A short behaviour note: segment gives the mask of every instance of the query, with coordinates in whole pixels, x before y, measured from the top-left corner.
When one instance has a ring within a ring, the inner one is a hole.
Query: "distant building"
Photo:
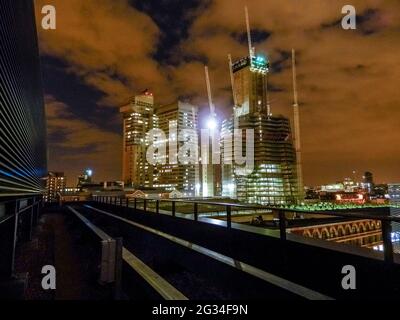
[[[124,190],[124,182],[122,181],[104,181],[106,182],[101,182],[100,185],[101,185],[103,190]]]
[[[235,163],[234,154],[232,143],[222,143],[222,195],[236,198],[243,202],[276,205],[294,203],[298,202],[300,198],[299,193],[300,189],[297,182],[296,157],[290,123],[289,119],[279,115],[271,116],[267,99],[267,80],[269,68],[269,60],[262,56],[253,55],[242,59],[232,64],[234,101],[235,101],[234,113],[232,118],[223,122],[221,133],[222,142],[226,136],[233,135],[234,129],[250,129],[254,130],[254,170],[251,174],[243,176],[238,174],[240,166]],[[242,150],[246,149],[244,137]],[[233,163],[227,165],[227,161]]]
[[[154,95],[147,90],[141,94],[136,96],[130,100],[128,104],[120,108],[120,112],[123,117],[123,180],[126,186],[142,186],[151,187],[153,184],[153,174],[152,169],[146,159],[146,152],[149,142],[146,138],[146,133],[151,129],[158,126],[152,121],[156,121],[153,116],[154,112]]]
[[[83,174],[78,177],[77,187],[80,188],[81,188],[85,185],[92,184],[92,178],[93,172],[91,169],[87,169]]]
[[[233,71],[234,81],[235,100],[238,107],[236,109],[236,116],[258,113],[262,113],[266,114],[267,100],[267,94],[266,90],[267,86],[267,75],[269,68],[269,63],[267,59],[261,56],[255,57],[245,57],[234,63],[232,67]]]
[[[373,193],[376,198],[387,198],[388,194],[388,185],[386,184],[375,184],[374,187]]]
[[[362,188],[367,192],[370,194],[372,194],[374,190],[374,186],[373,175],[371,172],[365,172],[364,176],[363,177]]]
[[[226,152],[226,147],[233,151],[232,145],[223,144],[222,147],[223,160],[222,165],[222,195],[236,198],[240,201],[250,203],[254,203],[276,205],[296,203],[299,197],[298,191],[296,169],[296,156],[293,144],[289,119],[279,115],[275,116],[257,113],[244,115],[239,117],[238,123],[240,129],[254,129],[254,171],[250,175],[242,176],[237,174],[238,167],[231,152]],[[233,120],[229,121],[224,121],[222,131],[223,136],[228,135],[233,128]],[[232,164],[226,164],[225,159],[229,158]],[[243,143],[243,150],[245,150],[245,143]]]
[[[355,192],[359,191],[360,187],[359,183],[355,182],[353,179],[349,178],[345,178],[343,182],[344,188],[346,193],[347,192]]]
[[[0,0],[0,7],[0,133],[0,197],[35,195],[42,194],[45,190],[43,179],[47,174],[46,141],[46,126],[42,82],[38,44],[35,20],[34,1],[30,0]]]
[[[45,178],[46,182],[46,192],[44,198],[46,202],[58,202],[60,193],[65,192],[66,186],[66,179],[63,172],[49,172],[47,177]]]
[[[92,196],[91,192],[87,192],[76,190],[72,191],[71,188],[66,188],[71,190],[60,193],[59,202],[60,205],[63,205],[64,203],[73,202],[82,202],[91,200]]]
[[[392,205],[390,212],[391,216],[400,217],[400,183],[390,183],[392,184],[388,184],[388,192],[390,204]],[[395,252],[400,253],[400,245],[398,240],[400,237],[400,223],[394,222],[391,223],[392,229],[392,240],[393,238],[393,233],[394,233],[397,240],[394,245]]]
[[[342,204],[350,203],[357,204],[363,204],[365,203],[367,199],[365,194],[354,192],[337,192],[339,193],[335,193],[335,202]]]
[[[390,183],[392,184],[388,184],[388,194],[390,199],[390,203],[397,205],[399,204],[400,206],[400,183]]]
[[[162,188],[168,191],[172,191],[176,190],[185,196],[194,196],[199,195],[198,191],[200,182],[199,171],[199,165],[189,162],[197,162],[199,154],[198,145],[198,108],[188,103],[179,101],[155,108],[155,115],[157,128],[162,130],[166,134],[167,144],[165,164],[157,164],[153,170],[154,177],[152,186],[156,188]],[[178,153],[182,148],[185,143],[195,153],[190,155],[187,149],[185,153],[188,157],[187,163],[182,163],[178,158]]]
[[[322,185],[320,189],[321,192],[344,192],[345,190],[344,184],[342,183],[336,183],[334,184]]]
[[[296,156],[292,141],[291,130],[289,119],[282,116],[268,116],[265,114],[250,114],[239,118],[239,127],[243,129],[254,129],[254,169],[253,173],[247,176],[240,176],[236,175],[237,187],[237,198],[241,201],[250,203],[269,204],[274,205],[296,203],[299,197],[298,191],[296,169]]]
[[[222,121],[221,136],[221,170],[222,192],[222,196],[226,197],[235,198],[237,197],[236,191],[236,181],[234,167],[234,152],[232,138],[233,140],[234,124],[233,119],[226,119]],[[226,143],[227,140],[230,143]]]
[[[127,198],[143,198],[156,200],[159,199],[167,199],[170,197],[170,193],[166,190],[158,188],[142,188],[144,189],[139,189],[127,194],[126,195]]]

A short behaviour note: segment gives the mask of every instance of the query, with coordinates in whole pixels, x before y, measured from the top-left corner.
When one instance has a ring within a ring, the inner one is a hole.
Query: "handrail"
[[[335,209],[336,212],[319,210],[313,211],[308,211],[297,209],[280,207],[257,205],[234,203],[228,203],[208,201],[202,201],[178,199],[154,199],[134,197],[128,197],[125,199],[133,200],[137,200],[149,202],[151,201],[156,202],[179,203],[183,203],[203,205],[211,205],[235,208],[240,208],[252,210],[266,210],[279,212],[280,211],[291,213],[307,214],[324,215],[328,215],[337,217],[363,219],[371,219],[391,221],[400,223],[400,217],[394,216],[374,215],[363,213],[357,213],[361,210],[374,210],[372,209],[381,210],[390,209],[390,206],[380,207],[353,208],[349,209]],[[92,195],[94,199],[103,197],[116,200],[124,197]],[[116,204],[117,200],[111,203]]]
[[[215,251],[183,239],[153,228],[112,214],[108,212],[86,205],[84,207],[118,220],[135,227],[173,242],[181,246],[189,249],[217,261],[239,270],[245,273],[256,277],[266,282],[295,294],[304,298],[312,300],[334,300],[330,297],[295,283],[291,281],[287,280],[243,262]]]
[[[39,194],[28,196],[25,195],[27,194],[24,194],[25,196],[21,198],[19,197],[13,197],[12,199],[2,200],[2,197],[0,197],[0,205],[5,204],[12,203],[16,203],[14,202],[18,201],[22,202],[20,201],[28,200],[32,199],[37,198],[41,199],[43,195]]]
[[[137,257],[123,246],[121,241],[121,250],[117,253],[121,256],[115,259],[111,272],[121,272],[121,265],[116,265],[117,260],[124,261],[136,272],[159,294],[166,300],[187,300],[187,298],[167,281],[144,263]],[[88,219],[81,214],[76,210],[70,206],[66,207],[73,213],[88,227],[98,236],[104,241],[115,241],[112,237],[95,225]],[[119,282],[116,286],[120,288],[121,286],[121,279],[113,279]]]
[[[99,279],[100,283],[112,283],[114,288],[114,299],[120,299],[121,295],[121,286],[122,254],[122,239],[118,238],[113,238],[95,225],[71,206],[67,206],[67,209],[71,212],[88,228],[99,238],[101,245],[100,272]]]
[[[19,240],[25,241],[32,239],[34,225],[36,224],[40,213],[41,206],[43,202],[42,196],[38,194],[33,194],[30,196],[21,198],[15,197],[6,200],[0,197],[0,206],[5,209],[5,214],[0,219],[0,224],[1,232],[5,232],[8,234],[8,238],[0,244],[2,251],[4,254],[0,260],[0,277],[5,278],[10,277],[13,275],[15,267],[14,263],[15,261],[16,247]],[[18,222],[22,219],[28,222],[23,226]]]
[[[252,210],[266,210],[274,212],[278,214],[279,224],[279,232],[281,240],[287,240],[287,233],[286,235],[287,222],[286,213],[296,213],[304,215],[321,215],[355,219],[368,219],[381,221],[382,229],[382,235],[384,250],[384,261],[391,265],[394,261],[393,245],[391,238],[391,222],[395,222],[400,223],[400,216],[390,216],[390,206],[380,207],[374,208],[381,211],[378,215],[374,215],[366,213],[360,213],[361,209],[370,211],[374,209],[373,207],[344,209],[337,209],[336,212],[316,210],[317,211],[306,211],[297,209],[277,207],[267,206],[256,206],[244,204],[215,202],[209,201],[201,201],[177,199],[154,199],[131,197],[104,196],[94,195],[93,198],[97,202],[118,206],[124,205],[122,199],[125,199],[125,203],[128,208],[130,200],[134,200],[134,208],[136,211],[138,200],[143,201],[143,211],[147,213],[147,203],[150,201],[156,202],[156,214],[160,213],[159,208],[160,202],[167,202],[172,203],[171,215],[176,218],[176,203],[186,203],[193,204],[193,220],[198,221],[198,205],[211,205],[222,206],[226,208],[226,228],[232,229],[232,208],[246,208]]]

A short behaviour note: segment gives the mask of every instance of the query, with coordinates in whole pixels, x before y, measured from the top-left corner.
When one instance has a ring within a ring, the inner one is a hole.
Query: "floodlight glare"
[[[217,122],[215,118],[210,118],[207,123],[208,128],[212,130],[217,128]]]

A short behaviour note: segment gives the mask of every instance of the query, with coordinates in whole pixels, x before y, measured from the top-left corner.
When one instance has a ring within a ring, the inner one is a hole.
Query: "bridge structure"
[[[383,245],[382,236],[382,224],[380,220],[364,219],[362,220],[348,220],[340,222],[333,222],[325,224],[319,224],[303,227],[296,227],[288,229],[288,232],[300,235],[306,237],[355,245],[368,248],[378,248]]]
[[[391,224],[400,221],[399,217],[390,216],[390,208],[374,208],[328,212],[305,212],[300,210],[218,202],[174,199],[154,200],[139,198],[132,199],[97,195],[90,201],[66,203],[56,210],[71,224],[68,230],[79,238],[76,249],[84,252],[83,259],[87,259],[84,265],[92,265],[91,271],[105,288],[110,289],[110,298],[186,300],[209,299],[227,300],[232,299],[309,299],[316,300],[397,297],[400,289],[400,258],[393,250]],[[248,209],[269,212],[276,217],[276,228],[262,228],[234,222],[232,218],[236,213]],[[379,233],[379,240],[384,248],[383,252],[331,240],[350,235],[353,230]],[[314,233],[308,226],[293,227],[293,216],[318,215],[344,220],[335,222],[331,227],[319,225]],[[357,286],[355,290],[346,290],[342,287],[343,267],[351,265],[356,271]],[[215,219],[200,215],[202,206],[220,206],[226,217]],[[183,205],[193,208],[189,213],[181,214],[178,208]],[[15,209],[5,216],[13,216],[14,230],[20,226],[15,224]],[[13,240],[17,245],[23,238],[18,238]],[[0,227],[7,227],[0,219]]]

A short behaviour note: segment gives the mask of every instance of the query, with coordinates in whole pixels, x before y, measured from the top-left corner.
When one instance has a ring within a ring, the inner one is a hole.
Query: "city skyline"
[[[209,65],[215,103],[220,121],[229,115],[231,94],[227,58],[229,52],[235,60],[246,54],[245,28],[243,17],[243,3],[228,7],[223,2],[215,1],[207,5],[194,1],[185,1],[180,13],[151,1],[145,5],[135,1],[120,1],[113,5],[108,1],[86,1],[83,10],[79,1],[54,1],[57,11],[57,29],[50,31],[39,30],[49,129],[49,170],[64,171],[71,180],[87,167],[93,168],[97,180],[119,180],[121,176],[122,122],[118,109],[128,98],[147,88],[151,89],[158,104],[170,103],[179,98],[185,98],[200,107],[200,120],[207,112],[207,97],[202,68],[205,61]],[[246,1],[251,18],[252,32],[258,51],[270,57],[272,69],[270,77],[270,99],[273,114],[283,114],[290,117],[293,125],[290,65],[290,49],[297,49],[298,79],[301,118],[304,183],[310,185],[334,182],[351,175],[355,169],[361,178],[364,171],[373,171],[376,182],[397,182],[400,177],[397,163],[400,155],[395,143],[384,143],[400,138],[396,125],[398,96],[396,92],[396,81],[399,77],[398,59],[395,55],[398,35],[395,4],[354,1],[358,15],[358,29],[346,31],[340,28],[342,1],[319,5],[312,1],[307,11],[298,9],[296,5],[274,1],[265,4],[258,1]],[[273,12],[279,24],[265,18],[267,12]],[[184,16],[181,25],[173,21]],[[88,13],[96,19],[85,20]],[[313,43],[313,39],[318,39],[318,45]],[[140,30],[137,23],[143,26]]]
[[[400,5],[387,0],[354,0],[356,6],[330,0],[286,1],[236,0],[67,0],[0,0],[0,250],[0,301],[126,301],[140,319],[167,315],[178,317],[253,315],[266,311],[263,301],[280,300],[290,301],[398,299],[400,290],[400,190],[397,141],[400,98],[396,86],[400,72],[395,51],[400,33]]]

